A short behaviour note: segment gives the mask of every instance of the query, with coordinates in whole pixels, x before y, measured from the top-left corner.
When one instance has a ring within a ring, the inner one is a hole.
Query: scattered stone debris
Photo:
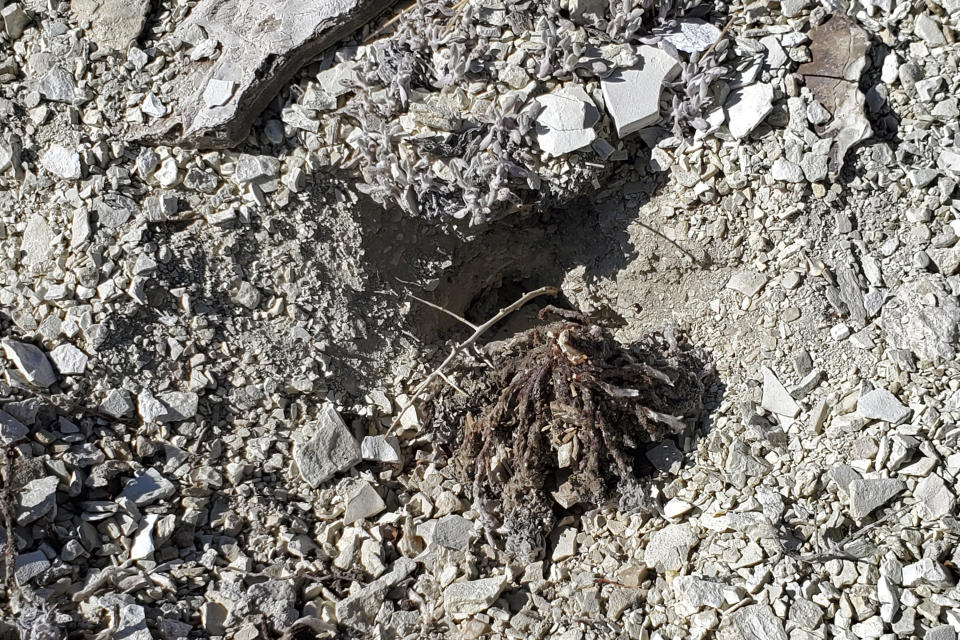
[[[0,637],[956,638],[960,419],[960,81],[956,0],[911,4],[872,0],[841,11],[808,1],[640,4],[423,2],[355,30],[339,19],[385,4],[310,4],[309,13],[290,19],[303,2],[0,1]],[[539,334],[553,377],[529,377],[532,313],[516,313],[404,409],[415,390],[462,335],[456,320],[406,296],[428,299],[471,324],[517,292],[557,284],[564,306],[589,311],[592,325]],[[583,406],[634,388],[705,401],[689,414],[634,398],[661,415],[646,418],[659,439],[585,434]],[[672,325],[717,368],[694,394],[674,372],[685,368],[655,348],[656,359],[636,353],[651,330],[668,343]],[[487,411],[516,378],[530,383],[527,415],[518,395],[496,424]],[[541,402],[579,374],[570,402]]]

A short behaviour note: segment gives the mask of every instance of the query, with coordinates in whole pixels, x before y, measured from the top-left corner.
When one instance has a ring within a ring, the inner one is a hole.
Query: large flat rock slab
[[[236,145],[246,137],[254,120],[298,70],[330,45],[347,36],[392,4],[395,0],[277,0],[269,3],[258,0],[202,0],[177,30],[182,37],[202,29],[208,39],[201,45],[212,52],[210,57],[193,56],[173,82],[171,90],[160,97],[170,114],[135,133],[135,137],[147,141],[207,148],[228,148]]]

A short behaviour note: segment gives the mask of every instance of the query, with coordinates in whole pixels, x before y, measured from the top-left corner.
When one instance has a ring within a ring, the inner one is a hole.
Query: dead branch
[[[559,293],[559,288],[548,286],[529,292],[507,307],[502,309],[488,321],[477,327],[472,335],[466,340],[456,345],[448,356],[414,391],[411,396],[402,408],[385,435],[390,435],[395,428],[406,411],[410,409],[418,397],[439,377],[443,374],[445,369],[451,364],[462,351],[471,347],[483,334],[500,321],[532,300],[543,295],[555,295]]]
[[[16,588],[16,582],[14,578],[16,552],[15,548],[13,522],[14,499],[12,463],[14,452],[12,445],[7,445],[3,453],[3,485],[0,489],[0,511],[2,515],[6,538],[4,545],[3,558],[5,570],[5,587],[8,599],[12,598]]]

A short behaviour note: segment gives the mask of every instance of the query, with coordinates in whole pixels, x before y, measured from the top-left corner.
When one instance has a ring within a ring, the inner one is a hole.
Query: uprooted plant
[[[547,307],[540,314],[541,321],[549,314],[559,315],[562,320],[535,327],[506,341],[487,345],[481,358],[457,367],[457,383],[467,394],[446,386],[428,407],[426,423],[433,430],[440,451],[450,456],[465,481],[472,481],[475,507],[487,519],[488,529],[506,536],[506,549],[521,559],[532,559],[539,555],[559,513],[579,505],[602,505],[616,499],[622,509],[638,508],[645,501],[641,482],[646,463],[643,454],[651,444],[686,430],[701,413],[705,356],[672,331],[653,333],[629,348],[616,341],[608,330],[592,323],[584,314]]]

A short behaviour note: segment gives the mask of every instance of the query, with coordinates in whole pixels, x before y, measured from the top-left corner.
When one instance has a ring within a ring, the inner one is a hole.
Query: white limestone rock
[[[352,467],[361,461],[361,449],[338,413],[331,403],[327,403],[322,410],[315,432],[308,439],[298,438],[294,441],[293,455],[302,478],[310,487],[315,488],[335,475]]]
[[[2,345],[5,356],[9,359],[29,383],[41,387],[48,387],[56,382],[57,378],[49,361],[42,351],[36,346],[26,343],[18,342],[8,338],[2,339]]]
[[[598,118],[598,112],[589,97],[581,88],[560,88],[549,94],[540,96],[535,99],[542,108],[535,122],[535,129],[537,142],[541,149],[551,156],[557,156],[569,153],[590,145],[597,137],[593,126]]]
[[[49,358],[61,375],[81,375],[85,372],[88,360],[88,356],[83,351],[71,344],[67,343],[58,346],[49,352]]]
[[[45,170],[62,179],[69,180],[79,180],[82,176],[80,156],[78,152],[66,148],[60,145],[55,144],[50,146],[43,155],[42,161],[42,165]]]
[[[736,139],[743,139],[753,131],[770,113],[773,107],[773,85],[762,83],[757,83],[731,92],[726,101],[725,106],[728,116],[728,127],[731,135]]]
[[[490,607],[499,597],[506,585],[506,580],[504,576],[490,578],[450,584],[444,591],[443,597],[446,614],[456,621],[481,613]]]
[[[619,137],[623,138],[660,121],[660,98],[663,84],[674,79],[680,70],[679,62],[661,49],[651,46],[641,46],[638,53],[643,63],[628,69],[618,69],[600,82],[606,109],[613,119]]]

